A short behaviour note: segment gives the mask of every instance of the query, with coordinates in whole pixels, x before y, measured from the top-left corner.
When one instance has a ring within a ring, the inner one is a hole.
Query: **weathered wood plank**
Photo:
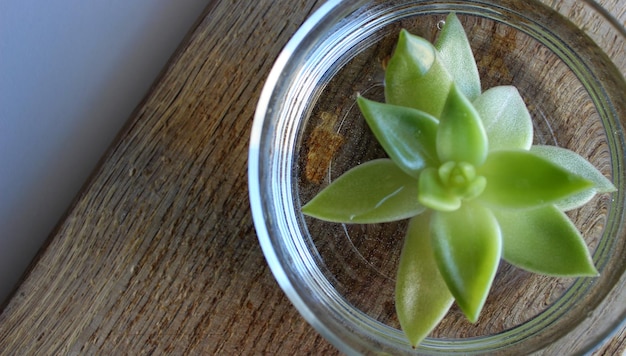
[[[249,130],[260,89],[275,58],[293,32],[321,1],[266,1],[262,2],[213,2],[207,9],[202,21],[177,54],[149,96],[134,115],[119,139],[55,233],[29,274],[0,317],[0,349],[9,354],[44,354],[91,353],[100,354],[164,352],[215,354],[237,354],[243,351],[272,354],[280,351],[303,353],[313,350],[334,352],[333,348],[308,326],[290,304],[273,279],[258,245],[248,207],[246,165]]]

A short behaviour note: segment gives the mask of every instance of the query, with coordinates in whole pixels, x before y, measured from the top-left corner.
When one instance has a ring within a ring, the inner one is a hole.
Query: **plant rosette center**
[[[478,70],[465,32],[456,14],[450,14],[435,44],[402,30],[394,53],[387,65],[385,73],[385,104],[358,96],[357,103],[369,127],[389,157],[364,163],[349,170],[327,186],[301,208],[304,215],[337,223],[377,223],[410,219],[396,277],[395,304],[400,324],[411,345],[418,345],[444,317],[454,301],[472,323],[477,320],[487,297],[501,259],[528,271],[554,276],[593,276],[598,275],[583,237],[564,212],[582,206],[596,194],[615,191],[613,184],[589,162],[575,152],[560,147],[532,145],[533,125],[524,100],[514,86],[498,86],[482,92]]]
[[[486,180],[484,176],[477,175],[474,166],[466,162],[460,162],[448,161],[440,166],[438,169],[431,167],[424,169],[420,176],[418,190],[419,202],[426,207],[432,209],[442,211],[452,211],[456,210],[460,207],[463,200],[470,200],[480,195],[484,190],[486,186]]]

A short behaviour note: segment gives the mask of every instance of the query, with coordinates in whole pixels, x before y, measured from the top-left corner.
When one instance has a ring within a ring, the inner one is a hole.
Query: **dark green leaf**
[[[359,96],[357,102],[369,126],[379,142],[393,161],[408,174],[417,178],[424,167],[435,165],[437,161],[435,141],[438,123],[437,119],[425,113],[415,109],[375,102]]]
[[[357,166],[345,173],[315,196],[312,200],[302,207],[302,213],[326,221],[348,223],[373,223],[394,221],[412,217],[423,212],[424,207],[419,204],[417,198],[417,183],[415,179],[405,173],[389,159],[377,159]]]
[[[593,183],[558,166],[545,159],[526,151],[496,151],[490,153],[484,165],[479,168],[479,173],[487,179],[487,185],[484,192],[479,198],[491,205],[514,208],[530,208],[550,204],[592,187]]]
[[[444,163],[448,161],[461,162],[466,162],[471,164],[477,166],[483,163],[487,155],[488,149],[488,140],[479,115],[470,101],[457,89],[455,85],[452,85],[441,116],[437,133],[437,151],[440,162]]]
[[[402,251],[397,275],[395,301],[397,314],[402,329],[411,343],[414,347],[421,342],[444,317],[454,300],[438,269],[433,253],[429,231],[430,214],[425,213],[410,220]]]
[[[385,74],[385,97],[388,104],[411,107],[427,113],[435,117],[439,117],[447,96],[453,78],[447,71],[433,45],[425,39],[410,34],[405,30],[401,30],[396,49],[388,63]]]
[[[596,276],[597,272],[594,266],[584,240],[577,229],[566,215],[554,206],[549,205],[540,208],[519,210],[513,209],[494,209],[494,213],[502,230],[503,246],[503,258],[510,263],[526,270],[537,273],[559,276]]]
[[[431,221],[431,232],[435,257],[441,273],[457,303],[468,319],[472,322],[476,321],[487,297],[498,267],[501,255],[501,238],[499,226],[495,218],[489,209],[477,204],[465,204],[459,209],[452,212],[434,212]]]

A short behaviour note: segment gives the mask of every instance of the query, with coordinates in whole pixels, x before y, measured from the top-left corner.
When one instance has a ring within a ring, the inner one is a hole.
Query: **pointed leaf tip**
[[[612,182],[603,175],[599,170],[583,157],[572,151],[564,148],[553,146],[535,145],[530,148],[530,152],[543,158],[546,159],[564,169],[580,176],[594,183],[592,188],[580,192],[557,201],[554,204],[563,211],[571,210],[579,207],[587,203],[594,197],[596,193],[606,193],[615,191],[616,189]]]
[[[533,129],[532,120],[524,101],[515,87],[511,86],[497,86],[489,89],[482,93],[473,103],[482,120],[488,138],[490,151],[505,149],[522,149],[527,150],[531,147],[533,138]]]
[[[438,122],[434,117],[416,109],[375,102],[359,96],[357,102],[370,128],[385,151],[396,164],[408,174],[416,178],[424,167],[434,165],[437,161],[435,141]]]
[[[436,260],[441,273],[457,303],[468,319],[472,323],[477,320],[485,302],[497,270],[500,261],[502,245],[500,228],[496,219],[490,210],[478,204],[465,204],[459,209],[452,212],[434,212],[431,221],[431,237]]]
[[[416,346],[436,327],[446,314],[454,300],[439,272],[433,253],[429,231],[430,214],[425,213],[410,220],[401,254],[399,266],[397,273],[395,301],[397,315],[402,329],[412,345]]]
[[[463,26],[454,12],[451,12],[447,17],[441,32],[435,44],[436,49],[438,50],[442,61],[452,76],[455,83],[468,99],[471,101],[475,100],[481,93],[481,84],[478,70],[470,44]]]
[[[485,161],[488,151],[488,139],[480,117],[478,113],[472,104],[458,89],[456,85],[452,85],[441,115],[437,135],[437,151],[440,162],[444,163],[449,161],[460,162],[466,162],[478,167]]]
[[[542,208],[517,210],[499,209],[493,211],[502,230],[503,242],[503,258],[508,262],[518,267],[535,273],[563,277],[597,276],[598,272],[593,264],[591,256],[584,240],[579,231],[565,214],[554,206],[550,205]]]
[[[503,150],[490,153],[484,165],[479,168],[479,173],[487,179],[487,184],[484,193],[478,198],[491,205],[508,208],[531,208],[551,204],[572,195],[594,187],[593,183],[556,165],[549,161],[527,151],[519,150],[513,150],[507,151]]]
[[[367,162],[350,169],[321,191],[310,201],[302,207],[303,214],[327,221],[345,223],[373,223],[395,221],[412,217],[423,212],[425,208],[417,202],[417,185],[415,179],[405,173],[389,159],[380,159]]]
[[[385,75],[385,94],[386,102],[390,104],[409,107],[423,111],[435,117],[439,117],[452,81],[452,79],[434,46],[424,38],[410,34],[405,30],[401,30],[395,51],[387,64]]]

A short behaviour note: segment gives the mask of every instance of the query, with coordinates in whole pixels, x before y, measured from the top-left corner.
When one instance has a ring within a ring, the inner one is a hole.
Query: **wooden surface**
[[[256,2],[214,1],[207,8],[194,30],[176,53],[149,94],[133,115],[33,264],[19,287],[5,304],[0,317],[0,354],[142,354],[146,353],[189,354],[331,354],[338,353],[302,319],[275,282],[258,244],[250,215],[247,191],[247,154],[249,133],[256,103],[265,78],[279,51],[302,22],[322,1],[261,0]],[[596,353],[611,355],[626,350],[626,330],[610,340]]]

